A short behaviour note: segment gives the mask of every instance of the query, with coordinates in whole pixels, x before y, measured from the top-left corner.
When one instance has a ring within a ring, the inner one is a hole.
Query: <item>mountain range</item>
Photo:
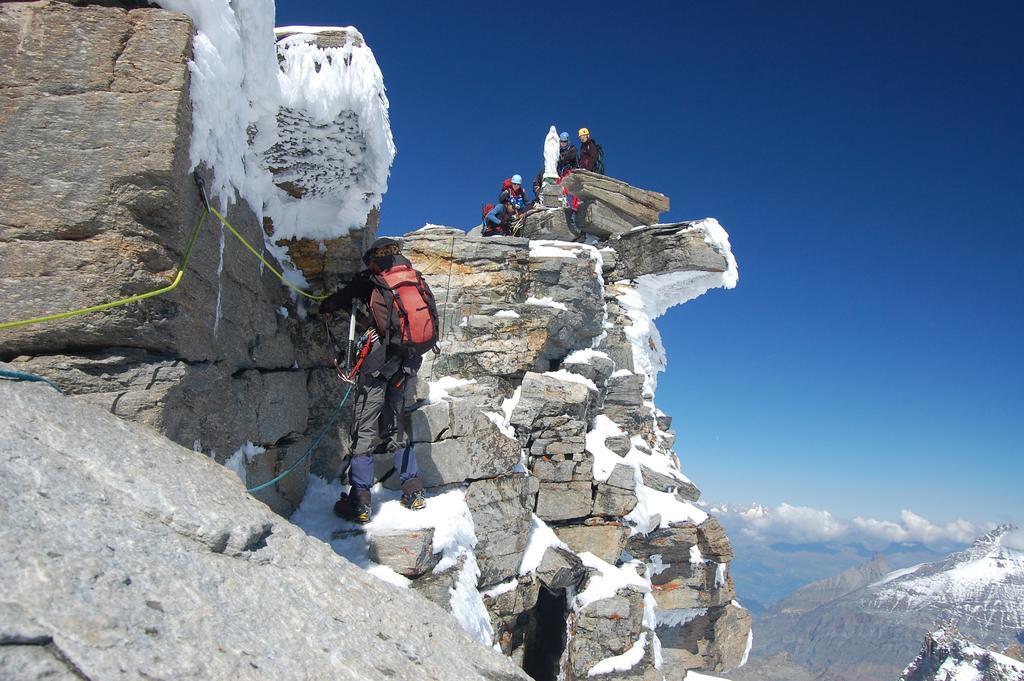
[[[816,680],[845,681],[896,677],[916,655],[925,634],[950,623],[978,645],[999,651],[1024,640],[1024,557],[1018,531],[1009,526],[1002,526],[976,540],[973,545],[935,561],[893,570],[885,557],[878,554],[867,563],[799,589],[756,618],[751,663],[729,675],[734,680],[777,678],[783,666],[789,668],[788,678],[801,678],[797,670]]]

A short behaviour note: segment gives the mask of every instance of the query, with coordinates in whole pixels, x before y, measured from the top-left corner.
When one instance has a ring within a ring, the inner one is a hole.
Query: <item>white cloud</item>
[[[969,543],[992,527],[991,525],[977,525],[961,518],[942,524],[937,524],[909,510],[902,510],[898,521],[860,517],[849,520],[842,519],[825,510],[783,503],[773,508],[756,505],[741,507],[720,506],[710,509],[733,531],[737,530],[750,539],[768,542],[779,541],[798,543],[825,542],[860,542],[875,548],[880,548],[892,542],[918,542],[933,546],[954,543]],[[1024,545],[1024,532],[1018,540]]]
[[[1002,545],[1008,548],[1024,551],[1024,529],[1016,529],[1005,534],[1002,539]]]

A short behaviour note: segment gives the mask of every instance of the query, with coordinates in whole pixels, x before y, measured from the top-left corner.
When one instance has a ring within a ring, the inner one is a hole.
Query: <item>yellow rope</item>
[[[58,320],[94,312],[105,310],[165,294],[175,289],[181,281],[197,240],[199,232],[207,214],[204,208],[191,235],[184,255],[173,280],[169,285],[155,290],[106,303],[96,305],[65,312],[58,313],[17,321],[0,323],[0,330],[16,328],[33,324]]]
[[[217,209],[211,206],[210,210],[231,233],[254,255],[258,258],[263,265],[267,268],[284,284],[301,295],[313,301],[321,301],[327,298],[329,295],[313,295],[303,290],[288,280],[262,256],[224,217]]]
[[[316,295],[308,293],[289,281],[233,227],[219,211],[211,206],[203,210],[197,223],[193,230],[184,255],[172,283],[167,286],[152,291],[105,303],[69,311],[10,322],[0,323],[0,330],[10,329],[40,323],[58,320],[117,307],[165,294],[175,289],[181,281],[197,240],[200,229],[208,213],[212,212],[225,227],[268,269],[285,285],[310,300],[319,301],[326,299],[328,295]]]

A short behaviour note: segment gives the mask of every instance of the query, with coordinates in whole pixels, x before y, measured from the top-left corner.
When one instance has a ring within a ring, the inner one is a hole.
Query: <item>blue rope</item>
[[[286,470],[272,479],[266,482],[246,490],[252,493],[259,491],[272,485],[284,478],[302,463],[314,450],[341,413],[344,406],[352,391],[354,384],[350,384],[349,387],[335,411],[325,426],[316,437],[313,442],[303,455]]]
[[[0,378],[5,378],[17,381],[38,382],[45,383],[63,395],[64,394],[60,387],[55,383],[43,377],[28,373],[10,370],[0,369]]]

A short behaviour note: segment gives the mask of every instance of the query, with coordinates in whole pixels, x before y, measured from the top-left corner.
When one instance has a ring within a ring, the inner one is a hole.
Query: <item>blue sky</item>
[[[606,150],[608,174],[672,197],[668,220],[716,216],[729,232],[742,274],[737,290],[711,292],[658,320],[670,357],[656,399],[675,419],[683,468],[711,500],[806,505],[847,517],[861,515],[896,520],[904,508],[933,520],[1024,521],[1024,359],[1024,276],[1018,263],[1024,250],[1024,48],[1020,39],[1024,8],[1020,2],[859,2],[698,2],[518,4],[474,3],[330,3],[278,0],[278,24],[356,25],[374,51],[387,83],[397,155],[383,209],[383,233],[400,234],[430,222],[467,228],[478,222],[480,204],[494,199],[503,178],[517,172],[531,178],[541,165],[541,145],[549,124],[573,131],[585,124]]]

